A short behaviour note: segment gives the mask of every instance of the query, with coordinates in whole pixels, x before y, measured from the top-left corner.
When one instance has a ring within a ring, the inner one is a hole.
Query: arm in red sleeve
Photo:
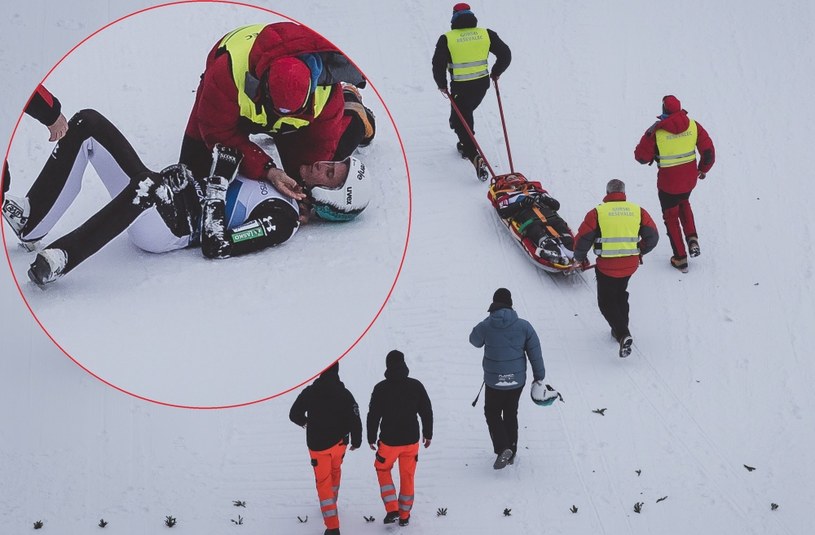
[[[703,173],[707,173],[712,167],[715,162],[715,149],[712,140],[706,130],[697,121],[697,149],[700,155],[698,170]]]
[[[36,119],[45,126],[51,126],[56,122],[61,113],[61,102],[55,97],[43,86],[39,85],[25,109],[25,113]]]

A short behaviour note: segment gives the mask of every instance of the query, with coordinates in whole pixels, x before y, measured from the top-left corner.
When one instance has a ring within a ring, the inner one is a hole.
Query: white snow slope
[[[563,206],[561,213],[575,229],[613,176],[626,180],[630,200],[640,203],[659,221],[654,168],[639,166],[631,154],[643,130],[653,122],[662,96],[673,92],[710,133],[717,148],[717,165],[692,195],[703,252],[685,276],[669,267],[670,246],[665,236],[630,283],[634,354],[621,361],[596,308],[593,275],[564,281],[536,270],[515,246],[486,201],[486,188],[456,154],[445,101],[434,87],[429,62],[438,35],[447,30],[452,3],[320,1],[263,5],[307,24],[340,46],[369,76],[393,115],[410,164],[409,184],[395,131],[370,88],[365,101],[376,110],[381,135],[363,156],[377,172],[377,199],[363,217],[347,227],[309,226],[282,248],[223,262],[207,262],[192,250],[157,257],[140,252],[123,236],[44,292],[29,285],[23,272],[32,258],[16,247],[4,227],[9,259],[24,294],[47,330],[79,363],[123,390],[167,404],[209,407],[261,400],[302,383],[347,350],[375,318],[399,268],[410,221],[410,239],[400,277],[384,310],[364,337],[341,361],[341,376],[365,411],[371,388],[381,379],[386,351],[399,347],[435,402],[436,431],[432,446],[421,452],[411,526],[384,529],[371,451],[366,447],[345,456],[340,514],[344,535],[408,531],[417,535],[470,533],[629,534],[810,534],[815,500],[813,369],[809,340],[815,322],[811,201],[814,196],[807,133],[813,120],[815,6],[804,0],[756,6],[696,1],[546,2],[470,2],[482,25],[496,30],[514,50],[513,64],[500,81],[515,166],[528,177],[542,181]],[[162,533],[166,515],[175,516],[181,533],[318,534],[323,530],[302,430],[286,418],[296,392],[232,409],[195,410],[152,403],[106,385],[66,357],[37,325],[8,273],[3,269],[0,376],[0,533],[24,533],[40,520],[48,533],[89,534],[104,517],[112,534]],[[242,5],[198,3],[163,7],[116,24],[85,44],[46,80],[68,113],[93,106],[115,119],[150,165],[158,168],[175,158],[203,58],[216,38],[232,27],[277,18]],[[511,288],[518,313],[534,323],[543,341],[548,381],[563,393],[565,402],[541,409],[522,397],[519,462],[496,473],[481,406],[469,406],[481,382],[480,354],[466,340],[498,286]],[[0,131],[7,140],[32,89],[67,50],[100,27],[149,4],[140,0],[60,3],[33,0],[5,6],[0,68],[5,73]],[[12,192],[23,194],[50,151],[43,126],[24,116],[11,150]],[[495,95],[492,89],[476,114],[478,139],[498,172],[508,171]],[[56,234],[67,231],[94,211],[105,198],[90,172],[87,185]]]

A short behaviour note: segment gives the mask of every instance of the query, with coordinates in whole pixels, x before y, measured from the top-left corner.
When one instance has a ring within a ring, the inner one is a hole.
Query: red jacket
[[[601,229],[599,228],[597,210],[592,208],[586,215],[578,230],[575,240],[574,259],[580,263],[585,260],[589,250],[593,248],[596,239],[601,236]],[[596,269],[606,275],[612,277],[620,278],[632,275],[637,270],[640,260],[640,255],[605,258],[597,257]],[[655,247],[659,238],[658,230],[652,218],[645,209],[641,208],[641,217],[639,233],[640,239],[638,246],[641,255],[645,255]],[[626,201],[625,193],[610,193],[604,197],[603,202]]]
[[[244,155],[240,171],[247,177],[257,179],[265,175],[265,170],[272,160],[261,148],[249,140],[249,133],[259,133],[261,129],[240,117],[236,88],[230,68],[229,54],[217,52],[219,46],[217,42],[208,57],[185,133],[189,137],[203,141],[209,150],[217,143],[239,149]],[[341,120],[344,107],[344,101],[340,84],[336,84],[332,94],[319,116],[315,118],[307,113],[295,117],[311,120],[309,125],[285,136],[297,137],[297,143],[287,143],[287,153],[281,156],[287,169],[299,169],[299,165],[322,160],[331,160],[342,132]],[[259,79],[273,60],[283,57],[315,52],[338,51],[333,45],[318,34],[303,26],[285,22],[267,25],[261,30],[249,55],[249,70]]]
[[[711,139],[705,129],[697,121],[697,138],[696,147],[700,157],[698,163],[694,161],[671,167],[659,168],[657,186],[660,191],[672,194],[680,194],[690,192],[695,188],[699,172],[708,173],[715,161],[715,150]],[[657,122],[648,129],[642,137],[634,152],[635,159],[642,164],[651,164],[657,155],[656,130],[663,129],[675,134],[681,133],[688,129],[690,121],[685,110],[680,110]]]

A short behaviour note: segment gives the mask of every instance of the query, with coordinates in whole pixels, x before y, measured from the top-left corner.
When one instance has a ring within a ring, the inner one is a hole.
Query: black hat
[[[493,303],[506,305],[512,307],[513,303],[512,300],[511,293],[508,289],[504,288],[500,288],[495,291],[493,298]]]
[[[320,378],[334,376],[338,378],[339,376],[339,361],[336,361],[333,365],[329,367],[321,373]]]
[[[409,370],[405,362],[404,354],[398,350],[391,350],[386,357],[386,365],[385,378],[392,378],[407,377],[409,373]]]

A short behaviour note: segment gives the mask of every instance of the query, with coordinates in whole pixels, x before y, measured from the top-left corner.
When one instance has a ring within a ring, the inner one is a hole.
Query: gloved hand
[[[703,180],[706,178],[706,173],[702,172],[699,172],[698,177],[698,179]]]
[[[531,208],[534,204],[536,199],[532,196],[526,195],[519,202],[519,206],[522,208]]]

